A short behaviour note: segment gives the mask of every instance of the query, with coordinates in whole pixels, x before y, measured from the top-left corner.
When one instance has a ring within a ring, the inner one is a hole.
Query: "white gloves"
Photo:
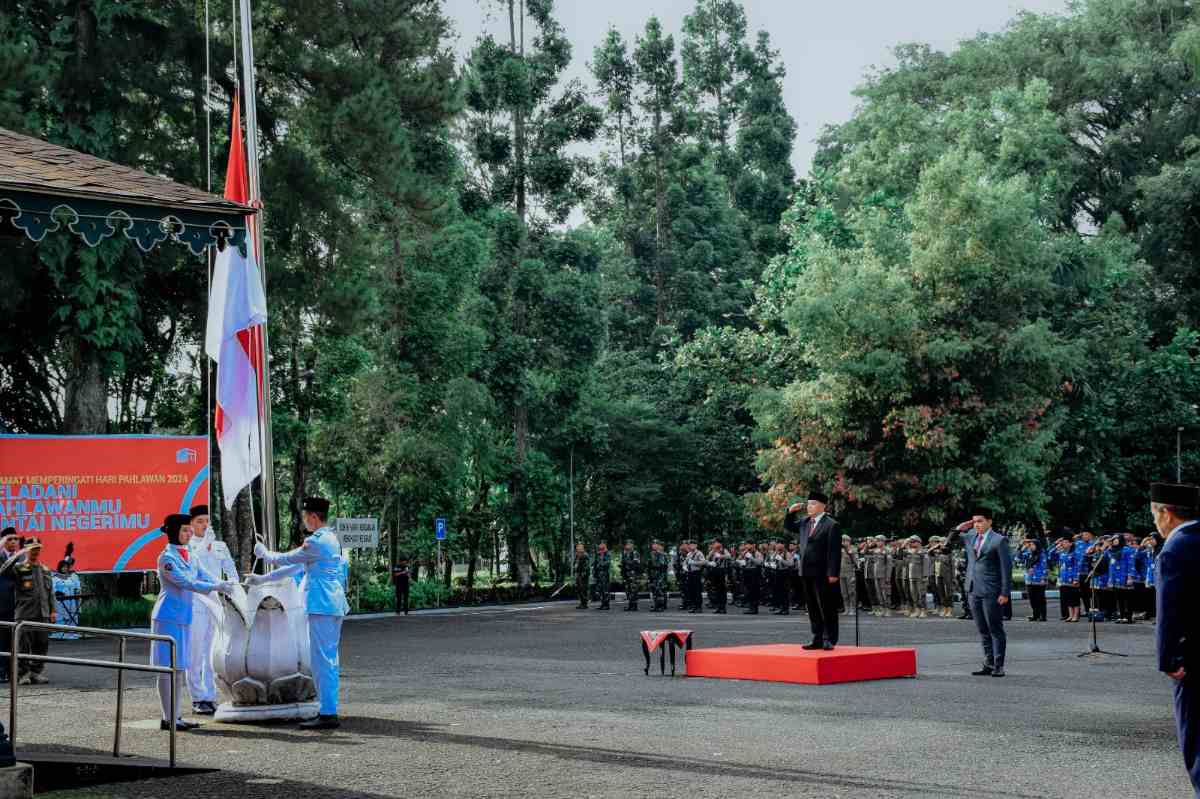
[[[263,542],[259,541],[254,545],[254,556],[264,560],[269,551],[266,547]]]
[[[237,583],[233,581],[226,580],[219,583],[216,590],[221,593],[232,595],[232,594]]]
[[[251,574],[246,577],[246,584],[250,586],[255,586],[263,584],[266,580],[267,575]]]

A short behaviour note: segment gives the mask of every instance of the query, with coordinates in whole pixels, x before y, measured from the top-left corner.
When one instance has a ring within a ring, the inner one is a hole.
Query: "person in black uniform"
[[[818,491],[812,491],[805,504],[797,503],[790,507],[783,526],[796,536],[798,548],[801,553],[800,572],[805,594],[813,640],[802,648],[812,650],[820,649],[832,650],[838,642],[838,613],[842,539],[835,520],[825,512],[828,502],[828,496]],[[799,519],[802,508],[807,513],[807,518]]]
[[[395,593],[395,613],[408,615],[411,571],[409,557],[403,556],[398,559],[392,571],[392,577]]]
[[[1178,740],[1195,794],[1200,798],[1200,620],[1195,611],[1200,595],[1197,585],[1200,578],[1200,527],[1197,523],[1200,505],[1200,489],[1192,485],[1152,484],[1150,509],[1157,531],[1167,539],[1158,560],[1158,575],[1156,643],[1159,669],[1174,680],[1175,712]]]

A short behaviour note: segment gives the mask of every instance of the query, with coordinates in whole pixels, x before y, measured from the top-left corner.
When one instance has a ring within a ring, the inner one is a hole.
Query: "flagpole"
[[[245,97],[247,144],[250,204],[258,209],[254,225],[254,240],[255,254],[262,278],[264,294],[266,290],[266,272],[263,242],[263,214],[261,195],[256,104],[256,93],[250,0],[240,0],[243,84]],[[261,326],[262,340],[262,369],[263,395],[260,436],[262,464],[261,476],[263,524],[267,548],[277,549],[272,426],[269,352],[267,323]]]

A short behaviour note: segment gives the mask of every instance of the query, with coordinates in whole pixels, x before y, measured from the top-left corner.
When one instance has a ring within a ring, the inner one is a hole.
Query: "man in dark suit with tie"
[[[1195,611],[1200,594],[1196,587],[1200,572],[1200,489],[1193,485],[1155,484],[1151,486],[1151,513],[1158,532],[1166,538],[1157,562],[1157,618],[1156,639],[1159,669],[1174,680],[1175,710],[1178,740],[1195,794],[1200,798],[1200,656],[1200,618]]]
[[[783,526],[795,536],[801,557],[800,570],[813,638],[804,648],[810,650],[832,650],[838,641],[839,588],[841,569],[841,536],[835,520],[825,512],[829,497],[818,491],[812,491],[805,504],[795,503],[789,508]],[[800,519],[802,509],[806,515]]]
[[[973,511],[972,520],[959,525],[951,536],[952,541],[957,535],[962,534],[967,558],[965,585],[972,613],[980,633],[984,656],[984,663],[981,669],[971,673],[976,676],[1005,677],[1006,635],[1003,624],[1003,606],[1010,602],[1012,562],[1011,549],[1007,538],[992,529],[993,513],[988,507],[978,507]]]

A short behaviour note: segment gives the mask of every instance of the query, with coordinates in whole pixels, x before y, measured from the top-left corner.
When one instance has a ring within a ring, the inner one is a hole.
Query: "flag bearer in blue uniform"
[[[304,729],[331,729],[339,727],[338,700],[340,675],[339,648],[342,621],[348,611],[339,542],[334,532],[327,524],[329,501],[319,497],[308,497],[302,504],[304,525],[311,533],[298,548],[286,553],[272,552],[260,541],[255,546],[255,555],[270,566],[286,566],[290,567],[250,578],[252,585],[290,577],[302,570],[306,573],[303,585],[309,629],[311,664],[319,702],[319,715],[300,724]]]
[[[231,581],[219,581],[199,568],[190,557],[188,542],[191,536],[190,515],[172,514],[167,516],[161,529],[169,541],[157,561],[160,591],[152,612],[152,633],[169,636],[175,641],[174,676],[160,675],[157,680],[162,714],[161,729],[167,729],[172,720],[178,730],[189,730],[200,725],[182,719],[180,709],[184,674],[190,661],[190,643],[194,593],[231,592],[235,583]],[[171,666],[170,645],[157,641],[152,644],[152,665]],[[174,707],[170,706],[172,678],[174,682]]]
[[[1200,489],[1193,485],[1155,484],[1151,486],[1150,508],[1157,530],[1166,540],[1158,561],[1157,629],[1156,638],[1159,670],[1171,677],[1174,683],[1177,734],[1184,760],[1196,797],[1200,796],[1200,657],[1200,616],[1194,611],[1200,599],[1200,527],[1197,523]]]

